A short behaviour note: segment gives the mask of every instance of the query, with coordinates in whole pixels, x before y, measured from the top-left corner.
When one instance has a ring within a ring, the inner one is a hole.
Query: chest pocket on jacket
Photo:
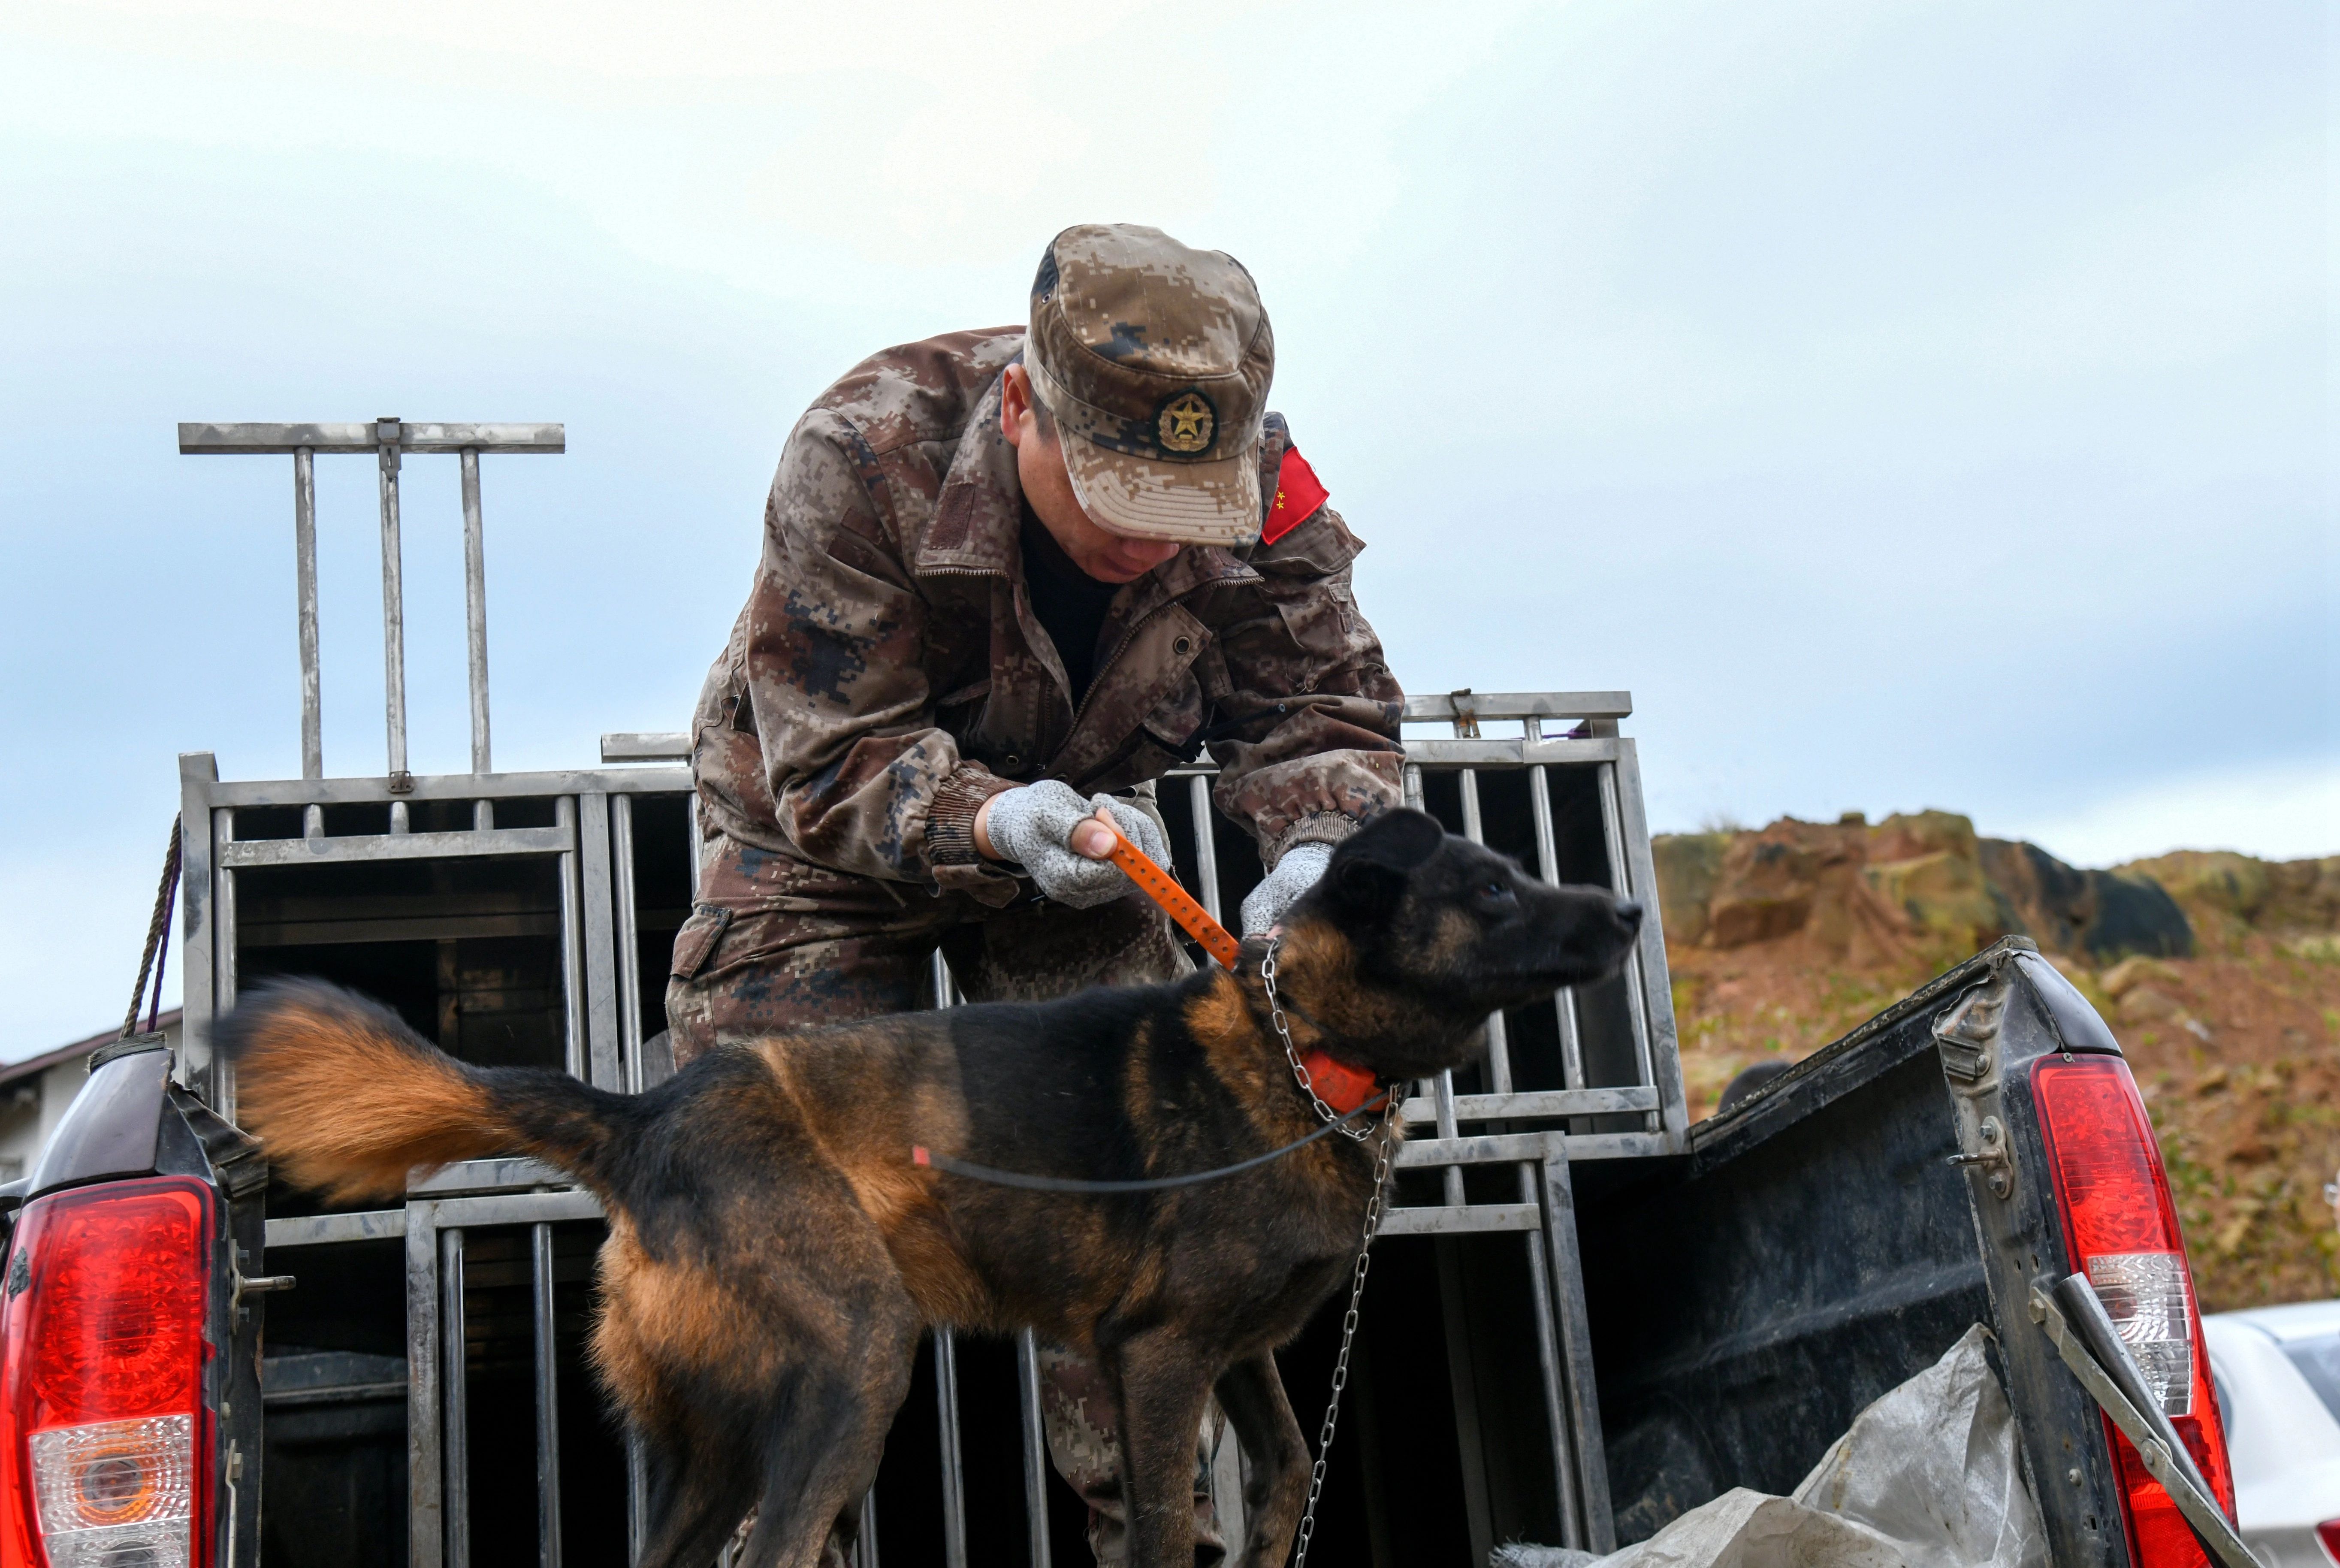
[[[1316,657],[1338,657],[1345,652],[1356,634],[1358,617],[1347,568],[1363,547],[1329,506],[1274,545],[1253,554],[1250,563],[1261,575],[1263,590],[1277,609],[1287,636],[1302,650]]]
[[[1278,597],[1274,601],[1287,634],[1297,646],[1313,655],[1333,659],[1345,652],[1353,636],[1355,619],[1354,599],[1345,582],[1322,581],[1304,596]]]
[[[992,683],[987,678],[950,691],[935,700],[935,723],[965,747],[965,743],[981,730]]]
[[[1175,757],[1187,739],[1207,722],[1210,710],[1201,685],[1190,669],[1185,679],[1178,684],[1141,719],[1140,729],[1157,748]]]

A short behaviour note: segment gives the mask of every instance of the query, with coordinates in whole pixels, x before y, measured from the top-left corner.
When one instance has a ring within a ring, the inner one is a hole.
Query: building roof
[[[32,1057],[0,1067],[0,1089],[44,1073],[50,1068],[87,1055],[118,1037],[118,1029],[102,1032]],[[156,1027],[166,1031],[177,1028],[183,1018],[183,1008],[173,1008],[161,1013]]]

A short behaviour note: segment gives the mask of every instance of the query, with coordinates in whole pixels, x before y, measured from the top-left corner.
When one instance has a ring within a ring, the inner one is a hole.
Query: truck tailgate
[[[1734,1486],[1790,1492],[1863,1405],[1933,1362],[1974,1322],[1987,1325],[2022,1438],[2023,1458],[2059,1565],[2127,1563],[2110,1450],[2095,1406],[2060,1364],[2026,1310],[2032,1279],[2067,1267],[2056,1201],[2029,1098],[2027,1068],[2041,1057],[2117,1050],[2100,1020],[2026,941],[2012,938],[1932,981],[1907,1000],[1812,1056],[1744,1105],[1694,1127],[1684,1158],[1589,1175],[1579,1196],[1589,1318],[1621,1542],[1644,1538],[1681,1513]],[[1959,1168],[1952,1156],[1976,1154],[1986,1114],[2007,1158]]]

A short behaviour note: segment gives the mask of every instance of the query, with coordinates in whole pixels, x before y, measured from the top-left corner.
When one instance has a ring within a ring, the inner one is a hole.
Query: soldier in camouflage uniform
[[[1220,767],[1215,803],[1254,833],[1270,877],[1244,908],[1246,929],[1264,929],[1360,820],[1400,799],[1399,690],[1351,592],[1351,562],[1360,548],[1264,402],[1273,369],[1273,335],[1249,274],[1225,253],[1193,251],[1152,228],[1082,225],[1052,241],[1032,289],[1029,326],[954,333],[875,354],[821,395],[788,438],[767,505],[761,559],[749,596],[693,716],[693,763],[702,833],[700,896],[676,944],[667,1001],[678,1065],[720,1041],[927,1004],[937,948],[974,1000],[1050,998],[1089,985],[1163,981],[1190,968],[1165,917],[1108,867],[1095,828],[1018,810],[1026,804],[1102,795],[1154,818],[1153,780],[1206,745]],[[1048,1354],[1046,1408],[1056,1464],[1092,1506],[1091,1542],[1102,1563],[1121,1560],[1122,1519],[1110,1397],[1097,1371],[1065,1352]],[[1088,860],[1068,877],[1045,850],[1011,862],[987,829],[1010,821],[1050,820]],[[1222,1554],[1205,1495],[1197,1495],[1202,1561]]]

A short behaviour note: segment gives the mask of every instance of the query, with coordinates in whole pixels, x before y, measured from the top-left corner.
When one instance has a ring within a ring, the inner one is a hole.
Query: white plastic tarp
[[[1492,1568],[2049,1568],[2045,1534],[2023,1478],[2011,1411],[1985,1358],[1986,1328],[1977,1324],[1935,1365],[1868,1405],[1789,1498],[1737,1488],[1675,1519],[1653,1537],[1606,1556],[1523,1545],[1499,1547]]]

